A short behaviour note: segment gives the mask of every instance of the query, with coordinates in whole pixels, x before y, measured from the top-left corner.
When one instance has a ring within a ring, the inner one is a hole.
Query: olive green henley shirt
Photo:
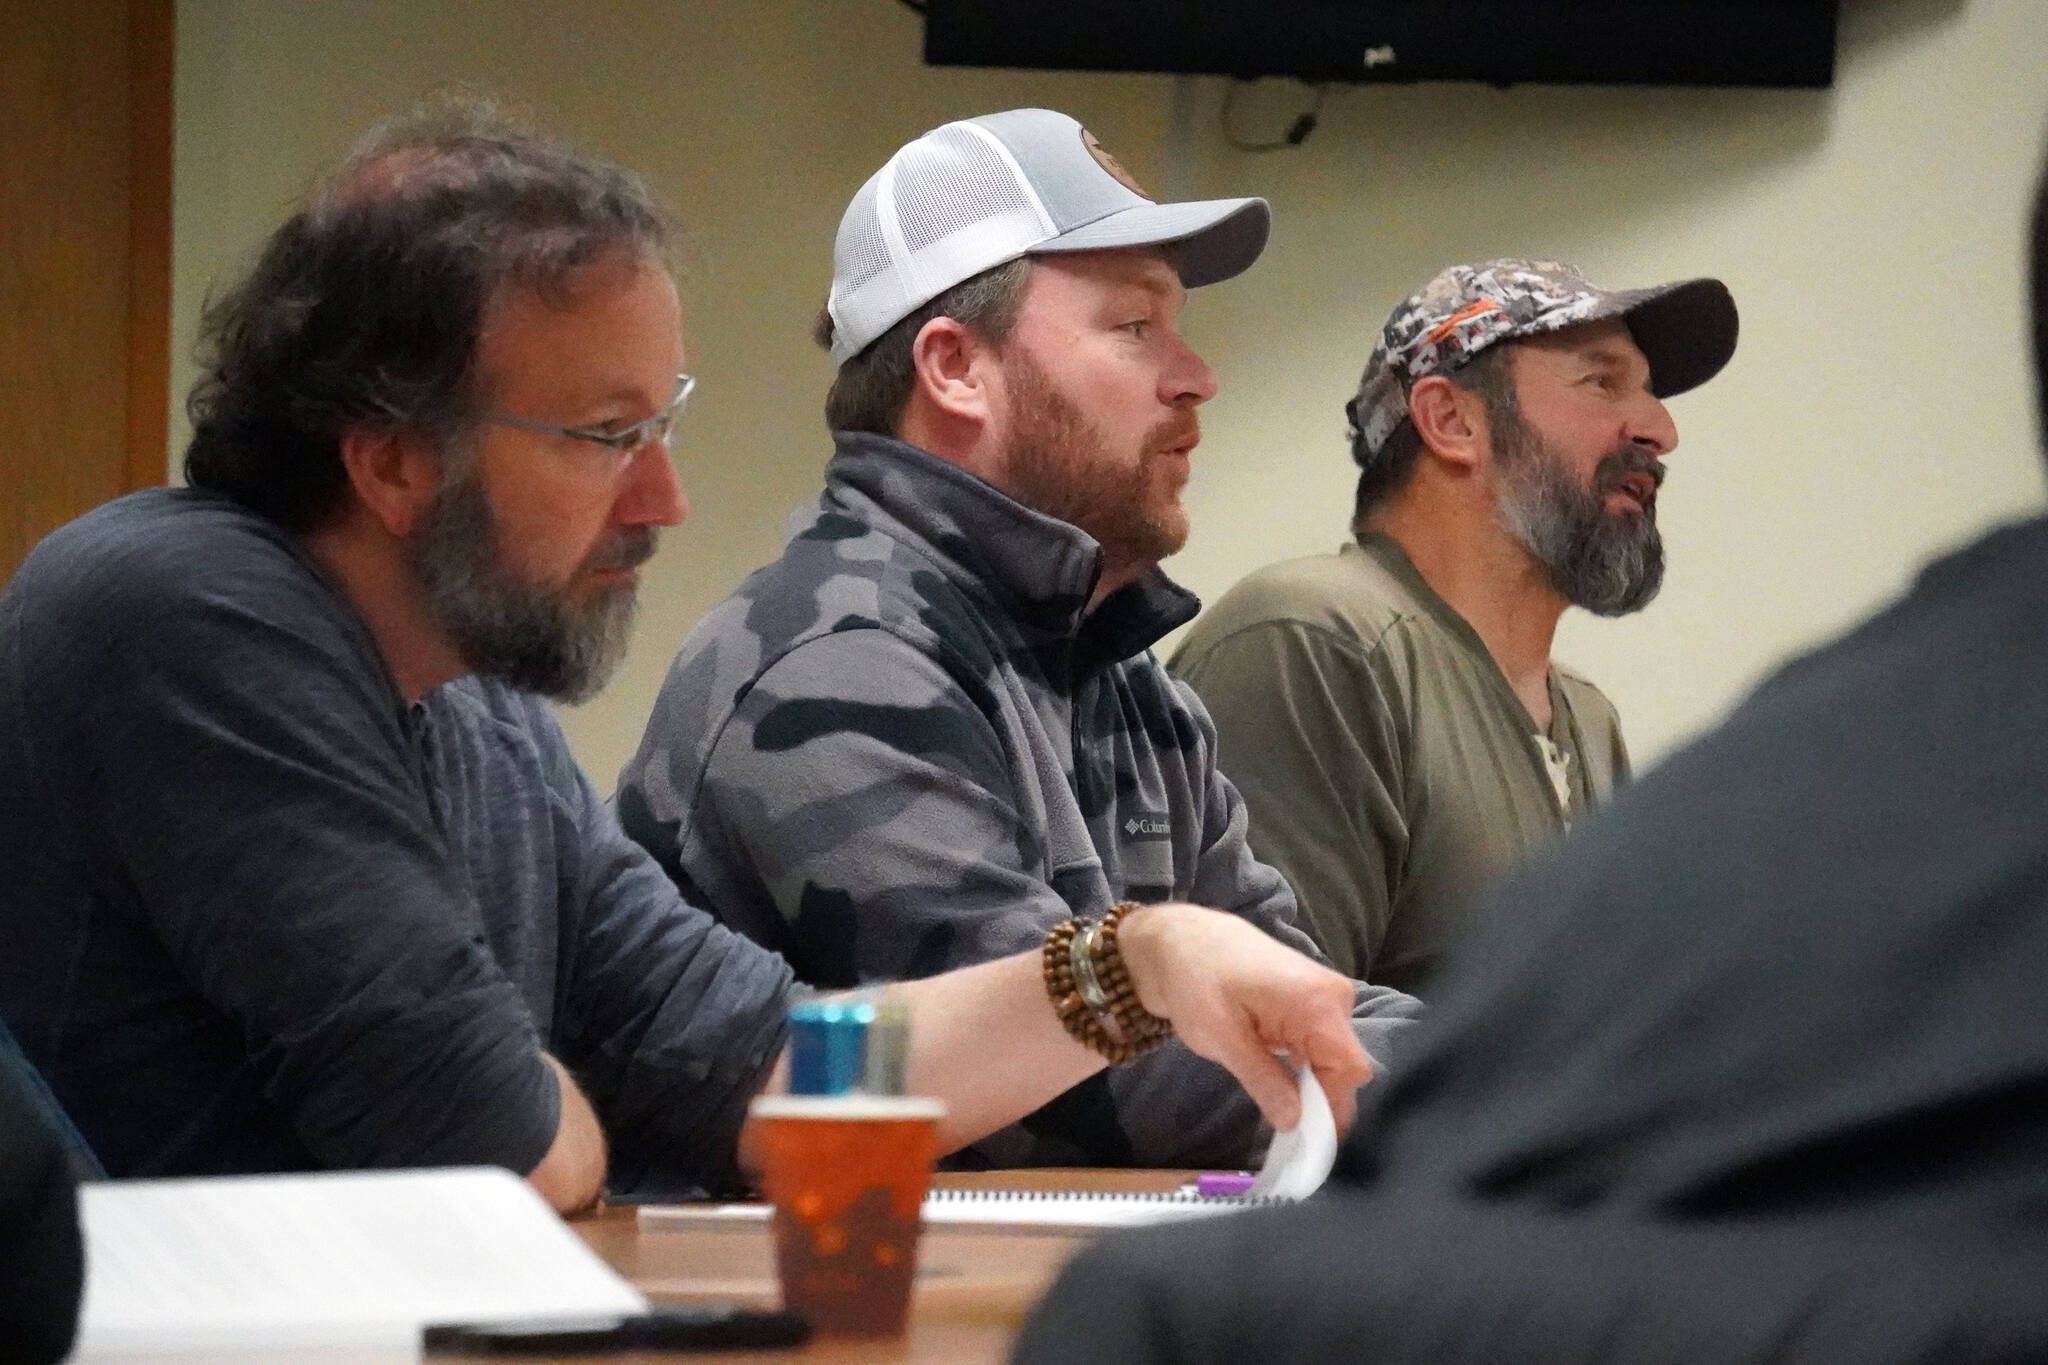
[[[1426,583],[1393,539],[1369,532],[1337,553],[1282,562],[1257,571],[1228,592],[1195,624],[1170,666],[1199,692],[1219,728],[1219,763],[1249,806],[1253,851],[1283,872],[1297,893],[1307,926],[1340,971],[1419,995],[1458,936],[1475,897],[1525,853],[1558,837],[1627,776],[1628,762],[1614,707],[1590,682],[1553,662],[1550,677],[1553,722],[1541,733],[1473,628]]]

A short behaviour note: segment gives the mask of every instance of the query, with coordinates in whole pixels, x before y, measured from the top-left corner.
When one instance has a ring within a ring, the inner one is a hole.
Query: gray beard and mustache
[[[1603,457],[1589,486],[1578,483],[1562,460],[1515,413],[1491,414],[1499,478],[1495,500],[1501,522],[1541,566],[1551,587],[1568,602],[1601,616],[1619,616],[1639,610],[1658,594],[1664,574],[1664,556],[1653,503],[1639,512],[1609,513],[1604,498],[1632,474],[1645,474],[1661,487],[1666,471],[1657,457],[1630,444]]]
[[[408,558],[432,616],[469,668],[478,674],[567,704],[584,702],[601,689],[627,650],[635,607],[636,585],[630,581],[604,585],[586,604],[578,605],[571,594],[576,575],[561,586],[532,583],[505,568],[497,526],[475,461],[458,453],[449,456],[453,465],[407,545]],[[658,535],[652,526],[631,526],[611,530],[579,567],[578,572],[636,568],[653,554]]]

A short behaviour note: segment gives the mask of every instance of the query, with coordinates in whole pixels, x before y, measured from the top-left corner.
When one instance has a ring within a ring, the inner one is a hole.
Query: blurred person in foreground
[[[85,1270],[76,1176],[62,1117],[37,1074],[29,1067],[4,1025],[0,1023],[0,1357],[19,1362],[56,1362],[68,1354],[76,1333]]]

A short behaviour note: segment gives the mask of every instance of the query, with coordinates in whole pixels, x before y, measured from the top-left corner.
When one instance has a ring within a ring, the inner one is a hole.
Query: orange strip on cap
[[[1482,299],[1469,304],[1440,324],[1428,334],[1427,341],[1431,344],[1439,343],[1464,322],[1491,312],[1501,311],[1501,304],[1489,299]]]

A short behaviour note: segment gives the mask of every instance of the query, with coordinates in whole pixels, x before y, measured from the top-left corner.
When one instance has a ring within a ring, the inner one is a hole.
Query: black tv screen
[[[1294,77],[1309,81],[1393,82],[1432,80],[1556,83],[1825,87],[1833,80],[1837,0],[927,0],[925,58],[929,64]]]

